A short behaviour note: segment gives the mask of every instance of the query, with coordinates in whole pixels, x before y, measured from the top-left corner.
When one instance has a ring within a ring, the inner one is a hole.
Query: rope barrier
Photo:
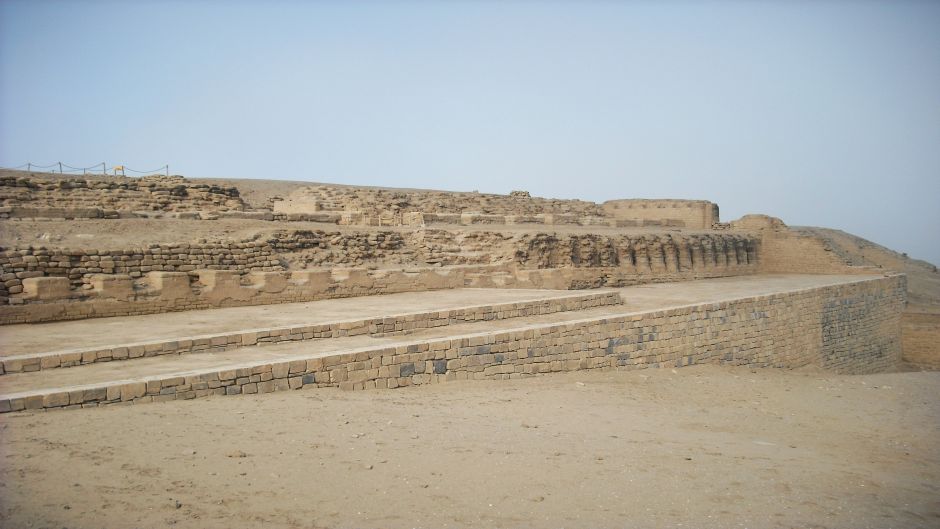
[[[60,171],[51,171],[63,174],[81,171],[84,173],[90,171],[99,171],[103,174],[107,174],[108,170],[108,165],[104,162],[87,167],[75,167],[59,162],[48,165],[38,165],[30,162],[16,167],[0,167],[3,170],[20,170],[25,169],[29,170],[38,169],[47,169],[58,168]],[[125,172],[131,172],[137,174],[155,174],[159,172],[164,172],[167,176],[169,173],[167,164],[153,170],[141,171],[129,168],[125,166],[117,166],[110,168],[119,171],[123,174]]]
[[[166,165],[153,170],[147,171],[140,171],[125,167],[124,168],[125,171],[129,171],[134,173],[143,174],[152,174],[157,172],[158,171],[168,170],[168,165]]]

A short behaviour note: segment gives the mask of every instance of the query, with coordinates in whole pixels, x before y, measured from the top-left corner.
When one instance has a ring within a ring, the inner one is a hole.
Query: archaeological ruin
[[[789,227],[779,219],[757,214],[730,221],[720,219],[718,205],[704,200],[615,199],[602,203],[534,197],[522,190],[508,194],[376,188],[297,182],[190,179],[177,176],[73,176],[2,170],[0,182],[0,411],[88,407],[331,386],[346,389],[385,389],[455,380],[516,378],[569,370],[677,367],[705,363],[784,368],[814,366],[840,373],[874,373],[905,365],[940,369],[940,326],[934,300],[919,290],[919,273],[934,278],[936,270],[826,230]]]

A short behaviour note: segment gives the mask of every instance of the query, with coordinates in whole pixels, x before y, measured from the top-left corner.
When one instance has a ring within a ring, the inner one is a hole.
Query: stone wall
[[[541,373],[589,369],[673,367],[707,363],[792,368],[815,365],[847,373],[869,373],[891,368],[900,360],[900,314],[905,301],[904,276],[862,278],[852,283],[640,313],[625,314],[437,339],[426,339],[353,351],[326,357],[297,357],[277,363],[253,364],[184,375],[161,375],[114,385],[77,387],[70,392],[8,395],[0,403],[0,412],[61,407],[89,407],[124,402],[145,402],[328,386],[350,389],[388,388],[465,379],[501,379],[531,376]]]
[[[622,199],[603,202],[603,209],[605,215],[622,221],[620,225],[651,226],[649,225],[680,226],[695,229],[711,229],[713,225],[719,222],[719,213],[717,205],[707,201],[695,200]]]
[[[598,204],[581,200],[551,199],[532,197],[525,193],[514,193],[510,195],[424,190],[391,189],[330,185],[315,185],[300,189],[274,204],[274,211],[280,213],[311,213],[321,211],[357,211],[367,216],[373,217],[387,214],[392,215],[413,212],[421,212],[429,214],[460,214],[465,212],[498,215],[570,214],[577,216],[604,216],[603,210]]]
[[[515,282],[509,269],[500,266],[478,267],[473,266],[400,270],[370,270],[358,268],[339,268],[285,272],[250,272],[244,275],[237,271],[200,269],[192,272],[150,272],[138,279],[122,274],[96,274],[90,278],[90,289],[72,289],[66,277],[35,277],[23,279],[23,293],[17,297],[18,304],[0,306],[0,324],[29,323],[102,317],[136,315],[211,308],[298,302],[358,296],[457,288],[468,286],[499,286]]]
[[[740,234],[612,236],[587,235],[507,234],[496,232],[453,232],[444,230],[336,232],[316,230],[283,230],[264,241],[197,243],[108,250],[78,250],[35,248],[0,250],[0,322],[45,321],[284,302],[469,286],[573,289],[707,278],[756,273],[759,269],[756,240]],[[350,267],[386,267],[367,272],[377,280],[360,284],[341,281],[335,285],[313,288],[302,280],[303,288],[295,289],[291,281],[281,281],[287,286],[276,291],[272,285],[293,271],[300,277],[311,274],[343,276]],[[202,296],[201,283],[215,271],[227,271],[244,287],[239,294],[223,298]],[[473,278],[452,276],[447,272],[396,276],[388,267],[426,267],[483,266]],[[189,281],[190,293],[167,300],[155,285],[170,281],[175,285]],[[42,307],[14,309],[38,304]]]
[[[237,188],[195,183],[178,176],[150,176],[139,178],[120,177],[68,178],[39,178],[31,176],[0,176],[0,217],[96,218],[115,218],[122,212],[188,212],[208,210],[215,211],[237,211],[246,209]]]
[[[152,271],[187,272],[199,269],[230,270],[242,272],[285,270],[269,243],[258,241],[243,242],[221,242],[168,245],[151,245],[145,248],[136,248],[101,250],[83,249],[54,249],[30,247],[0,251],[0,303],[21,303],[24,279],[39,277],[63,277],[68,279],[72,288],[91,290],[92,277],[102,274],[116,274],[139,278]]]
[[[902,319],[902,330],[903,360],[923,369],[940,370],[940,314],[932,313],[918,313],[904,312]]]
[[[463,323],[489,321],[581,310],[602,306],[618,305],[623,302],[617,291],[587,292],[572,293],[564,296],[548,297],[534,300],[475,306],[428,312],[406,312],[359,320],[346,320],[307,325],[258,329],[245,329],[237,331],[117,345],[6,356],[0,356],[0,375],[12,373],[27,372],[147,357],[223,351],[241,347],[365,335],[378,337],[413,332],[421,329],[436,328]]]
[[[584,267],[620,267],[642,273],[745,266],[756,267],[758,262],[758,239],[744,234],[714,234],[697,235],[659,234],[608,236],[591,234],[562,236],[555,234],[522,235],[516,246],[516,262],[527,268]]]

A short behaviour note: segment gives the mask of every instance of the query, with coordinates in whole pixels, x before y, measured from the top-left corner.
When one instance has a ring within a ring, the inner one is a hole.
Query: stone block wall
[[[393,293],[482,286],[502,286],[515,284],[512,271],[504,266],[470,266],[401,270],[370,270],[358,268],[339,268],[285,272],[250,272],[244,275],[237,271],[200,269],[192,272],[150,272],[138,279],[124,274],[99,274],[90,278],[90,289],[63,289],[65,279],[56,277],[25,278],[26,295],[16,298],[20,303],[0,306],[0,324],[29,323],[102,317],[136,315],[211,308],[296,302]]]
[[[740,234],[623,236],[522,234],[491,232],[453,232],[444,230],[335,232],[285,229],[264,241],[198,243],[109,250],[82,250],[30,248],[0,251],[0,322],[45,321],[272,303],[469,286],[483,287],[580,289],[750,274],[759,271],[756,240]],[[367,272],[374,280],[361,283],[342,281],[333,286],[309,289],[284,279],[285,287],[275,286],[276,278],[314,274],[341,277],[349,267],[394,266],[414,267],[482,266],[459,279],[444,268],[435,273],[409,273],[377,270]],[[224,298],[203,295],[213,271],[229,271],[228,281],[238,287],[237,294]],[[174,287],[179,295],[168,300],[164,291]]]
[[[246,209],[237,188],[195,183],[178,176],[149,176],[141,178],[116,177],[72,178],[40,178],[27,174],[23,176],[0,176],[0,207],[11,208],[3,212],[7,217],[28,216],[66,218],[114,218],[114,212],[125,211],[234,211]]]
[[[0,303],[17,303],[23,290],[23,280],[36,277],[66,277],[74,288],[92,290],[92,277],[101,274],[116,274],[139,278],[152,271],[187,272],[202,269],[232,270],[241,272],[258,271],[278,271],[285,270],[273,248],[267,242],[253,241],[249,242],[219,242],[170,245],[166,244],[137,248],[103,250],[83,249],[53,249],[29,247],[21,249],[0,250]]]
[[[622,303],[619,293],[614,290],[592,293],[574,293],[564,296],[544,298],[535,300],[456,308],[443,311],[391,314],[376,318],[319,323],[318,324],[245,330],[129,344],[120,344],[98,348],[71,349],[0,357],[0,374],[27,372],[155,356],[224,351],[240,347],[364,335],[386,336],[463,323],[489,321],[588,309],[601,306],[618,305]]]
[[[934,313],[920,313],[904,312],[902,319],[902,331],[903,359],[907,362],[923,369],[940,370],[940,314]]]
[[[310,387],[335,386],[345,389],[377,389],[469,379],[504,379],[531,376],[542,373],[591,369],[675,367],[707,363],[789,368],[817,365],[845,373],[869,373],[890,368],[900,360],[900,314],[905,302],[904,276],[861,278],[855,282],[723,302],[533,326],[510,330],[404,342],[391,346],[365,348],[325,357],[295,357],[278,363],[250,364],[183,376],[165,375],[105,386],[84,386],[60,393],[7,395],[0,403],[0,412],[61,407],[89,407],[125,402],[148,402],[220,395],[250,394]],[[854,307],[844,318],[836,307]],[[832,347],[833,343],[851,344],[849,348]]]
[[[740,234],[715,233],[698,235],[664,234],[653,234],[630,236],[578,235],[561,236],[554,234],[522,235],[518,241],[515,259],[520,265],[527,268],[584,267],[619,267],[643,273],[650,272],[732,267],[757,267],[759,243],[756,237]]]

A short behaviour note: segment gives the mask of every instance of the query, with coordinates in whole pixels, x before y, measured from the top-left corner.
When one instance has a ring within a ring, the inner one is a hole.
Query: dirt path
[[[92,528],[161,527],[773,527],[936,527],[940,519],[940,373],[903,373],[865,376],[837,376],[824,373],[695,367],[627,372],[579,372],[514,381],[453,383],[377,392],[313,390],[99,409],[0,416],[0,527]]]

